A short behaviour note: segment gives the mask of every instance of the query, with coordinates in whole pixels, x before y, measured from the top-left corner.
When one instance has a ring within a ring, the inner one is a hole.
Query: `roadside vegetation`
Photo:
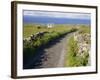
[[[71,67],[86,66],[90,64],[89,62],[90,48],[90,42],[91,44],[90,37],[90,27],[86,26],[81,26],[77,29],[79,30],[71,37],[70,38],[67,47],[68,45],[68,52],[66,53],[66,57],[65,66],[70,67]]]

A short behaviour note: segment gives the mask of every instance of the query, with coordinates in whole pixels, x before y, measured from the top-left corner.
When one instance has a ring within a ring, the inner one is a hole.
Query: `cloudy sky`
[[[35,16],[36,18],[36,16],[40,17],[38,16],[43,17],[47,17],[60,18],[66,18],[79,19],[89,19],[89,21],[91,17],[89,13],[79,13],[65,12],[57,12],[43,11],[34,11],[28,10],[24,10],[23,15],[26,16]]]

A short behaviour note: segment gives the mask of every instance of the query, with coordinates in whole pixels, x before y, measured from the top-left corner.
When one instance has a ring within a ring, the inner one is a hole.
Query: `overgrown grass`
[[[69,39],[68,48],[68,52],[66,56],[66,61],[65,66],[71,67],[76,66],[77,66],[81,63],[78,61],[78,58],[76,56],[78,49],[77,43],[78,42],[74,41],[74,37],[72,37]]]

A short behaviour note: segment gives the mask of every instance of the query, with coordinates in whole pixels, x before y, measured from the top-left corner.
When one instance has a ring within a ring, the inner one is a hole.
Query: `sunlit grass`
[[[80,33],[90,33],[91,31],[91,27],[90,26],[82,25],[83,26],[79,26],[79,28],[78,28]]]
[[[77,43],[78,42],[74,41],[74,37],[72,37],[69,39],[68,46],[68,51],[66,55],[66,57],[65,66],[70,67],[78,66],[80,64],[78,60],[77,62],[77,58],[76,55],[78,51],[78,48]]]
[[[73,28],[73,26],[63,25],[55,25],[55,26],[51,28],[47,28],[47,26],[42,26],[44,25],[39,26],[39,29],[38,26],[34,24],[29,24],[31,25],[24,25],[23,28],[23,34],[24,38],[28,37],[32,34],[34,34],[38,32],[44,31],[53,32],[53,31],[57,32],[61,32],[68,31]]]

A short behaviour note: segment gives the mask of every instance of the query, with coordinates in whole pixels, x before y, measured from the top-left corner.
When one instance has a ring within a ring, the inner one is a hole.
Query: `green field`
[[[86,33],[90,34],[91,32],[91,27],[87,25],[81,25],[78,29],[80,33],[84,33],[82,34]]]
[[[40,26],[39,24],[39,26],[35,24],[25,24],[23,28],[24,39],[25,38],[26,38],[30,36],[32,34],[34,34],[38,32],[44,31],[53,32],[53,31],[58,32],[64,32],[69,31],[73,28],[75,27],[72,25],[64,25],[66,24],[62,25],[64,24],[60,25],[62,24],[54,25],[55,26],[51,28],[47,28],[47,26],[42,25]]]

